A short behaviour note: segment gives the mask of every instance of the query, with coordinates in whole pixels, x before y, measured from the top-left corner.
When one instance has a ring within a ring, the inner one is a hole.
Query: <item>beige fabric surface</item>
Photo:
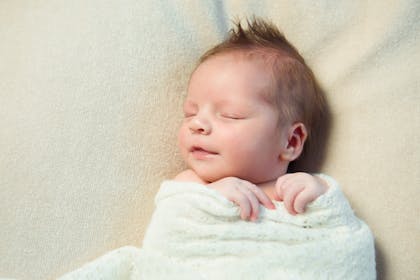
[[[222,39],[234,17],[255,14],[271,19],[301,51],[319,79],[328,96],[332,111],[333,127],[323,171],[338,180],[357,214],[370,226],[376,238],[378,279],[418,279],[420,275],[420,228],[419,215],[420,155],[417,146],[420,142],[419,27],[420,2],[413,0],[391,1],[239,1],[147,1],[127,0],[22,1],[2,0],[0,7],[0,276],[24,279],[51,279],[75,268],[115,248],[127,245],[139,246],[153,210],[153,198],[162,180],[171,177],[183,168],[176,147],[176,131],[181,118],[181,107],[188,78],[198,56],[206,49]]]

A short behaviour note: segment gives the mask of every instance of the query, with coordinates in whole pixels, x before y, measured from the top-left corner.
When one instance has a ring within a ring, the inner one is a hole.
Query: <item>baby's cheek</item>
[[[187,147],[187,136],[185,132],[185,129],[181,128],[178,133],[178,138],[177,140],[178,148],[184,156],[184,152]]]
[[[246,163],[250,160],[252,160],[252,155],[251,157],[250,151],[245,143],[241,143],[241,141],[233,140],[233,141],[228,144],[230,145],[226,145],[226,149],[227,147],[229,151],[229,159],[232,164],[233,162],[235,166],[238,165],[242,165]]]

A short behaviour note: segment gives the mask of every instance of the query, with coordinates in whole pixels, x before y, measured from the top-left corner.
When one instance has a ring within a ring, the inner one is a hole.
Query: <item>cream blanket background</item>
[[[0,7],[0,276],[27,279],[46,279],[59,276],[113,249],[126,245],[140,245],[153,209],[153,198],[162,179],[171,177],[183,168],[176,149],[175,133],[181,117],[181,106],[189,73],[200,54],[222,38],[228,28],[230,19],[239,16],[256,14],[273,20],[306,57],[327,93],[331,104],[334,123],[329,149],[323,171],[339,181],[357,214],[369,224],[376,238],[378,273],[380,279],[418,279],[420,258],[419,189],[420,178],[419,131],[419,26],[420,2],[414,0],[388,1],[239,1],[142,1],[132,0],[110,1],[93,0],[89,1],[24,1],[2,0]]]

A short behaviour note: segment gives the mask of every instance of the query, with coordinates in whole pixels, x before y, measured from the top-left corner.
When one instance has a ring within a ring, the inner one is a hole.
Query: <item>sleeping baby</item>
[[[289,163],[297,159],[302,152],[305,142],[312,133],[312,125],[323,109],[324,97],[316,87],[312,72],[299,54],[274,27],[261,21],[254,21],[246,31],[239,24],[236,32],[232,31],[231,36],[225,41],[205,53],[190,80],[187,97],[184,106],[184,119],[179,134],[179,144],[182,156],[190,169],[180,173],[174,180],[199,182],[217,191],[240,206],[242,219],[256,220],[260,203],[271,210],[275,207],[271,200],[281,200],[291,214],[302,213],[306,204],[312,201],[327,190],[327,184],[318,177],[303,173],[286,174]]]
[[[99,278],[104,279],[342,279],[376,279],[373,238],[369,228],[355,216],[348,202],[333,179],[323,174],[314,175],[304,172],[288,173],[289,164],[301,156],[305,145],[317,132],[314,128],[320,120],[325,101],[315,82],[314,75],[298,52],[273,25],[255,18],[244,27],[239,22],[227,39],[204,54],[190,78],[184,109],[184,119],[179,132],[180,151],[188,167],[172,180],[164,181],[155,199],[156,208],[146,233],[142,248],[126,247],[114,251],[76,271],[65,276],[61,279]]]

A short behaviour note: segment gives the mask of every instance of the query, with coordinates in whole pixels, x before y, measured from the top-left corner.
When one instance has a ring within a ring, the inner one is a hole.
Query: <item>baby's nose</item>
[[[189,127],[192,133],[207,135],[211,133],[211,125],[209,121],[197,116],[195,118],[191,120]]]

